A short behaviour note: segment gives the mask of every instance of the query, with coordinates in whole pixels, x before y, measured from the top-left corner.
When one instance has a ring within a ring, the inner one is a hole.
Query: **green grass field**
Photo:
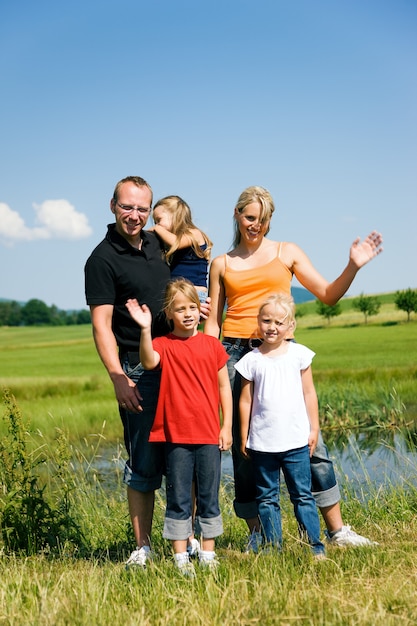
[[[106,432],[111,440],[119,435],[119,420],[112,386],[94,347],[90,325],[35,328],[0,328],[0,383],[1,387],[10,389],[15,396],[24,415],[30,421],[32,428],[39,429],[47,436],[54,431],[56,427],[67,429],[75,439],[101,430],[102,424],[106,422]]]
[[[280,555],[245,555],[246,528],[234,515],[229,485],[222,485],[221,504],[225,531],[216,544],[221,566],[215,575],[199,571],[195,582],[180,578],[174,568],[168,543],[162,537],[164,494],[158,492],[152,541],[158,559],[146,572],[126,572],[123,563],[134,545],[120,468],[121,428],[111,383],[95,351],[89,326],[49,328],[0,328],[0,386],[12,390],[23,417],[23,429],[9,429],[7,421],[1,421],[0,508],[3,536],[0,546],[0,623],[9,626],[75,626],[112,624],[141,625],[265,626],[294,624],[310,625],[411,626],[417,623],[417,481],[379,488],[364,474],[362,497],[340,476],[343,493],[342,510],[345,522],[380,544],[374,548],[344,549],[328,547],[326,561],[315,562],[298,538],[296,525],[288,498],[282,497],[285,548]],[[378,320],[378,315],[366,326],[345,313],[328,326],[313,315],[300,318],[296,339],[318,352],[313,365],[324,421],[334,419],[331,428],[349,428],[354,424],[373,424],[384,418],[388,428],[398,428],[393,419],[408,423],[416,417],[416,366],[417,324],[403,319]],[[25,535],[58,537],[58,543],[27,552],[8,548],[11,528],[5,524],[6,512]],[[110,442],[114,450],[111,478],[100,470],[101,449]],[[393,388],[399,396],[390,406]],[[51,531],[60,523],[58,536]]]
[[[68,429],[71,437],[76,439],[101,430],[104,422],[106,435],[111,441],[120,437],[120,424],[112,386],[95,350],[90,326],[0,328],[0,387],[9,388],[16,398],[23,413],[34,428],[39,429],[47,436],[57,427]],[[332,409],[349,404],[349,399],[355,396],[355,407],[372,403],[382,407],[394,389],[398,403],[403,403],[408,417],[415,418],[417,414],[417,322],[406,323],[404,312],[395,310],[391,302],[382,305],[381,312],[366,325],[358,314],[349,309],[329,324],[313,313],[305,315],[299,319],[296,334],[297,340],[307,345],[317,353],[312,366],[321,405],[324,409],[331,397]]]

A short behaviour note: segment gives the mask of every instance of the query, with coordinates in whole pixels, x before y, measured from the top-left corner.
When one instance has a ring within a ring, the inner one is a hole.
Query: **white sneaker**
[[[138,567],[145,570],[147,562],[153,559],[153,555],[149,546],[142,546],[141,548],[137,547],[131,554],[125,565],[126,569]]]
[[[186,577],[191,578],[195,578],[196,575],[194,567],[190,560],[187,552],[181,553],[174,554],[174,561],[176,566],[181,574]]]
[[[333,535],[331,537],[327,529],[325,532],[327,542],[331,545],[336,545],[342,547],[350,547],[371,546],[375,546],[380,544],[360,535],[351,529],[352,528],[348,525],[343,527]]]
[[[246,550],[245,549],[245,554],[248,554],[252,552],[257,554],[259,550],[262,545],[263,541],[262,533],[254,530],[249,537]]]
[[[200,567],[202,567],[202,568],[213,572],[216,571],[220,563],[219,562],[216,558],[209,558],[211,559],[204,558],[200,558],[199,563]]]
[[[187,546],[187,552],[190,558],[193,558],[198,557],[199,554],[201,549],[200,544],[198,540],[194,538],[191,541]]]
[[[199,558],[199,565],[203,568],[211,571],[215,571],[219,565],[219,562],[216,557],[216,553],[213,551],[200,551]]]

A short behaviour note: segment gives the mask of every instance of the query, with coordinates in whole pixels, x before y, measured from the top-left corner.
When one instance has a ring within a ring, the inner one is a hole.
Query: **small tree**
[[[367,323],[368,316],[372,316],[377,314],[380,310],[381,304],[377,297],[373,296],[366,296],[362,293],[359,297],[354,299],[352,303],[353,308],[363,313],[365,318],[365,325]]]
[[[405,311],[407,314],[407,321],[410,322],[410,316],[411,312],[417,312],[417,290],[409,288],[408,290],[396,292],[395,299],[394,301],[398,309]]]
[[[51,322],[51,315],[50,308],[42,301],[38,299],[30,299],[22,308],[22,318],[24,322],[27,326],[49,325]]]
[[[325,317],[329,325],[331,318],[337,316],[341,314],[341,310],[340,303],[336,303],[335,305],[328,305],[324,303],[319,300],[316,300],[316,308],[319,315]]]

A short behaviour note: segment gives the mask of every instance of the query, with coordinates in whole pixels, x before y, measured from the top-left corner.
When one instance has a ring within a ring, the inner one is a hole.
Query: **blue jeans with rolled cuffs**
[[[119,407],[120,414],[124,430],[124,442],[129,457],[125,465],[123,481],[127,485],[138,492],[149,492],[161,488],[164,466],[164,444],[156,443],[149,443],[149,436],[154,420],[158,398],[160,382],[160,371],[150,370],[145,370],[138,361],[138,355],[136,359],[127,355],[121,358],[123,370],[138,386],[142,399],[141,404],[143,411],[139,413],[133,413]]]
[[[221,453],[217,444],[193,444],[193,445],[166,443],[166,499],[167,503],[163,534],[164,538],[172,540],[185,540],[193,533],[192,520],[193,504],[191,496],[192,481],[195,480],[196,502],[196,521],[202,536],[208,539],[215,538],[223,533],[223,527],[219,504],[219,493],[221,470]]]
[[[223,344],[229,357],[227,365],[233,396],[233,441],[232,452],[235,492],[234,509],[237,516],[243,519],[251,519],[257,517],[258,513],[256,501],[256,488],[252,464],[251,460],[245,460],[240,453],[239,401],[241,388],[241,375],[235,370],[234,365],[251,349],[247,344],[243,345],[238,338],[231,342],[223,339]],[[310,460],[312,481],[312,490],[317,506],[321,508],[333,505],[340,501],[341,497],[334,470],[333,463],[329,457],[327,448],[324,443],[320,432],[318,442],[313,455]]]
[[[283,472],[301,535],[307,534],[308,541],[314,554],[324,554],[324,546],[320,540],[320,524],[314,498],[311,492],[311,476],[309,450],[308,445],[304,447],[278,453],[269,453],[250,451],[256,484],[256,498],[261,526],[265,541],[279,548],[282,548],[282,530],[280,504],[280,469]]]

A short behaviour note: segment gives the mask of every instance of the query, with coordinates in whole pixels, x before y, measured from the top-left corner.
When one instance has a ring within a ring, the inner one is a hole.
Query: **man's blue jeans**
[[[258,512],[265,541],[278,547],[282,547],[282,533],[280,503],[280,469],[283,472],[301,534],[306,534],[310,545],[315,554],[324,553],[324,546],[320,540],[320,525],[315,501],[311,491],[311,476],[309,450],[308,445],[304,447],[279,453],[267,453],[250,451],[253,463],[256,486],[256,500],[258,507]]]
[[[224,340],[223,344],[229,357],[227,365],[233,396],[233,442],[232,451],[235,493],[234,507],[236,515],[243,519],[252,519],[257,517],[256,492],[252,462],[244,459],[240,452],[239,402],[241,387],[241,375],[235,370],[234,365],[251,349],[246,345],[241,345],[237,339],[232,343]],[[312,490],[318,507],[324,507],[331,506],[340,501],[341,497],[332,462],[320,433],[317,446],[311,459]]]
[[[125,465],[123,482],[134,490],[141,492],[150,492],[160,488],[164,469],[164,445],[159,443],[149,443],[149,437],[155,415],[158,398],[160,381],[160,370],[144,370],[141,364],[134,360],[130,361],[127,355],[122,361],[122,366],[125,372],[137,385],[142,397],[141,405],[143,410],[139,413],[132,413],[119,406],[119,410],[124,430],[124,442],[129,458]]]

